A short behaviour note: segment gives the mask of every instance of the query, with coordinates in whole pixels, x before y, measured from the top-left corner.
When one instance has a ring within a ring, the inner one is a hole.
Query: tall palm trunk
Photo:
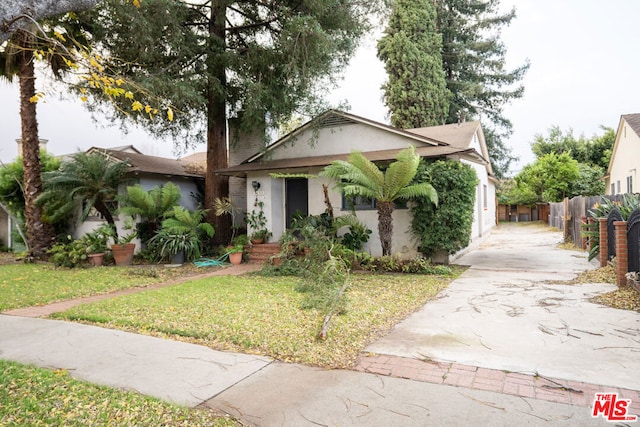
[[[213,224],[215,230],[214,243],[225,244],[229,242],[231,235],[231,223],[229,215],[216,216],[213,208],[215,198],[229,197],[228,177],[217,175],[213,171],[228,167],[227,136],[226,120],[227,122],[226,105],[224,95],[219,93],[215,93],[211,84],[207,94],[207,165],[205,179],[205,208],[209,209],[207,221]],[[222,86],[226,86],[226,71],[216,63],[217,57],[223,53],[225,46],[226,6],[223,2],[214,2],[209,23],[209,32],[217,46],[212,46],[213,53],[208,57],[208,65]]]
[[[53,239],[53,228],[42,221],[42,209],[36,205],[35,200],[42,192],[42,182],[39,146],[38,126],[36,116],[36,103],[31,102],[31,98],[35,95],[35,70],[32,52],[29,48],[31,36],[28,32],[20,31],[17,37],[20,41],[20,45],[24,48],[19,57],[19,65],[20,105],[22,148],[22,155],[24,174],[23,184],[25,204],[25,215],[27,244],[30,258],[40,259],[44,256]]]
[[[391,248],[393,228],[393,224],[392,215],[394,208],[393,202],[385,202],[377,201],[378,217],[378,228],[382,251],[383,256],[387,256],[391,254]]]

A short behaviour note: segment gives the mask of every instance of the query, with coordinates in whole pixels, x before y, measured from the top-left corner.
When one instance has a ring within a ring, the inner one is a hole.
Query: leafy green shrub
[[[343,235],[341,239],[341,243],[348,248],[354,250],[362,250],[364,244],[369,240],[372,230],[369,229],[363,224],[359,222],[349,226],[349,231]]]
[[[429,257],[439,251],[445,251],[450,254],[468,246],[471,234],[476,191],[478,179],[474,170],[471,166],[452,160],[439,160],[428,164],[422,160],[416,178],[416,182],[429,182],[436,189],[439,199],[438,206],[434,205],[428,198],[418,198],[411,208],[412,218],[411,227],[412,233],[419,243],[419,250],[425,255]]]
[[[60,242],[55,244],[48,252],[51,256],[51,262],[58,267],[63,266],[61,267],[74,268],[87,262],[87,243],[80,239],[73,240],[71,236],[66,236],[66,242]]]
[[[163,221],[161,230],[156,233],[148,242],[148,246],[149,250],[156,254],[159,260],[166,260],[183,251],[185,260],[194,260],[200,258],[203,248],[203,242],[206,237],[212,237],[214,234],[214,229],[212,225],[203,221],[207,211],[198,209],[192,212],[182,207],[178,206],[173,211],[174,216]]]

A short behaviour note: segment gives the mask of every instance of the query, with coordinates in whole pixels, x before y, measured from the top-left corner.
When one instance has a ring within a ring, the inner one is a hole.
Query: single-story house
[[[479,122],[472,122],[415,129],[400,129],[338,110],[328,110],[263,149],[256,148],[255,153],[239,164],[215,172],[243,179],[247,196],[246,208],[249,213],[255,208],[257,202],[262,202],[269,229],[273,234],[272,240],[277,241],[291,224],[293,214],[297,211],[311,215],[319,214],[325,211],[323,184],[329,185],[329,196],[336,215],[352,211],[333,183],[325,177],[273,178],[271,173],[317,175],[323,168],[335,160],[345,160],[353,150],[361,151],[371,161],[385,163],[394,161],[398,152],[410,145],[415,146],[418,154],[425,158],[445,158],[454,159],[471,165],[475,170],[479,179],[476,194],[472,239],[476,242],[488,233],[496,223],[495,180],[491,166],[482,128]],[[394,225],[392,252],[408,258],[417,255],[416,244],[410,233],[410,213],[408,209],[396,209],[393,215]],[[356,215],[374,232],[364,249],[374,255],[382,255],[377,228],[377,213],[374,201],[366,201],[356,207]]]
[[[605,192],[606,195],[613,195],[638,192],[640,188],[637,179],[637,172],[640,167],[640,113],[634,114],[626,114],[621,116],[617,130],[610,160],[607,172],[605,176],[606,183]]]
[[[88,152],[98,152],[110,157],[117,161],[127,161],[130,166],[124,180],[118,190],[119,194],[126,194],[126,187],[139,184],[146,190],[171,182],[180,187],[182,196],[178,204],[192,211],[198,207],[198,195],[202,193],[204,188],[204,169],[188,161],[147,155],[143,154],[132,146],[124,146],[107,149],[95,147],[89,148]],[[103,223],[103,219],[97,211],[92,211],[86,221],[74,224],[72,234],[76,239]],[[121,214],[116,221],[119,234],[125,234],[129,232],[123,228],[125,219]],[[117,201],[114,201],[114,210],[118,208]]]

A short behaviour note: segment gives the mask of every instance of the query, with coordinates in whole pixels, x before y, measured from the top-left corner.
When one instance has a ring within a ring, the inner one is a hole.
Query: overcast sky
[[[507,143],[521,160],[512,170],[517,170],[534,159],[529,146],[535,134],[544,133],[554,124],[565,130],[573,129],[575,134],[589,136],[600,132],[600,125],[616,128],[621,114],[640,112],[640,85],[636,83],[640,59],[635,45],[640,38],[640,27],[637,23],[640,12],[640,0],[501,0],[505,10],[515,5],[518,17],[501,34],[507,49],[508,67],[513,68],[529,59],[531,66],[524,80],[525,96],[505,108],[505,115],[514,124],[514,133]],[[78,101],[58,101],[56,95],[47,90],[47,103],[38,103],[38,117],[40,136],[49,140],[48,149],[55,154],[64,154],[95,146],[105,147],[132,144],[147,154],[171,157],[176,155],[170,143],[156,141],[141,131],[133,131],[125,136],[118,128],[97,126]],[[332,93],[331,100],[347,99],[351,106],[350,113],[387,123],[387,111],[383,104],[380,86],[386,77],[382,64],[375,58],[375,40],[367,40],[361,47],[347,71],[342,87]],[[0,81],[0,160],[13,160],[17,154],[15,139],[20,136],[17,84],[10,84]]]

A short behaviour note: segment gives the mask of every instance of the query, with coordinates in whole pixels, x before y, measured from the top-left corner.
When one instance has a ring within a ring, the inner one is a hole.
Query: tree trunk
[[[392,211],[393,213],[394,207],[393,202],[385,202],[377,201],[378,213],[378,228],[382,251],[383,256],[391,255],[391,248],[393,228]]]
[[[36,114],[36,104],[29,101],[35,94],[35,77],[34,62],[30,44],[31,35],[23,31],[16,38],[24,49],[21,53],[19,59],[20,109],[22,141],[22,157],[24,173],[23,185],[25,204],[25,216],[27,244],[30,258],[40,259],[44,256],[53,239],[53,228],[42,221],[42,208],[36,206],[35,201],[42,192],[42,183],[38,129]]]
[[[214,199],[229,196],[228,177],[216,175],[214,171],[228,166],[226,101],[224,94],[214,93],[214,84],[210,84],[207,93],[207,163],[205,179],[205,208],[209,210],[207,216],[207,221],[214,225],[215,232],[213,240],[214,244],[225,244],[229,242],[231,235],[231,223],[229,215],[215,216]],[[209,33],[212,37],[210,43],[214,46],[210,47],[213,52],[207,60],[211,75],[215,76],[222,86],[226,86],[226,70],[218,61],[219,57],[225,52],[226,5],[214,1],[209,24]]]

